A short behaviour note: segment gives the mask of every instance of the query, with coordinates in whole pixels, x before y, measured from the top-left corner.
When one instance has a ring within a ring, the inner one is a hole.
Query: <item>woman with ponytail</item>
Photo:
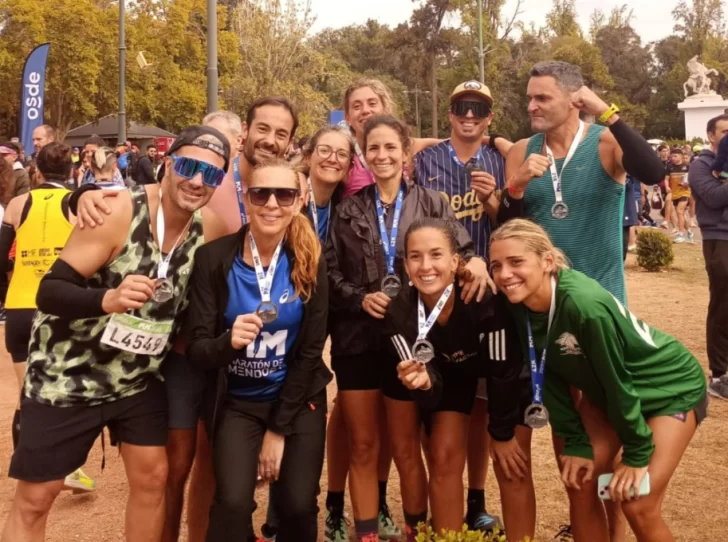
[[[321,254],[321,243],[303,213],[299,174],[285,161],[273,160],[255,168],[244,197],[249,222],[238,232],[204,245],[195,260],[187,328],[189,360],[207,369],[219,369],[217,397],[208,419],[212,434],[216,491],[207,534],[208,542],[242,540],[249,531],[256,483],[271,483],[279,524],[276,540],[280,542],[315,542],[317,538],[317,498],[324,457],[326,421],[326,386],[332,378],[322,359],[328,312],[328,288],[326,267]]]

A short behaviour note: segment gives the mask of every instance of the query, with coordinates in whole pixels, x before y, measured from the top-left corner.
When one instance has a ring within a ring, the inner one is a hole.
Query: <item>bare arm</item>
[[[202,210],[203,229],[204,239],[206,243],[235,232],[230,231],[229,223],[222,217],[207,206],[204,206]]]

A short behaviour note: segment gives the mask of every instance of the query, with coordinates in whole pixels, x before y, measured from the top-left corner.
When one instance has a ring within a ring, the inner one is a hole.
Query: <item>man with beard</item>
[[[31,157],[34,161],[41,149],[49,143],[56,141],[56,133],[54,127],[44,124],[35,128],[32,133],[32,138],[34,149],[34,151]]]
[[[183,131],[171,147],[163,183],[121,192],[111,203],[110,215],[98,228],[75,229],[55,264],[42,280],[37,297],[38,310],[29,352],[28,368],[21,405],[22,429],[9,474],[20,480],[2,538],[3,542],[43,539],[49,510],[61,489],[64,477],[84,462],[99,433],[108,425],[124,461],[130,488],[127,510],[126,533],[127,540],[159,540],[163,528],[167,469],[167,399],[159,368],[177,329],[175,318],[186,309],[188,282],[195,252],[203,242],[202,208],[222,181],[229,162],[230,146],[224,135],[208,127],[193,126]]]

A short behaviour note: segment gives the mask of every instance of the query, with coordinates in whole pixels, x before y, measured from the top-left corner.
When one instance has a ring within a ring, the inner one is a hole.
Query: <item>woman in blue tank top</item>
[[[244,201],[249,221],[239,232],[205,245],[196,259],[190,302],[188,357],[195,363],[219,370],[216,398],[208,422],[212,437],[216,489],[207,535],[208,542],[243,540],[249,531],[256,483],[271,483],[280,524],[276,539],[282,542],[315,542],[317,538],[317,496],[323,463],[326,421],[326,386],[332,377],[322,360],[328,310],[328,285],[320,243],[303,214],[299,174],[286,162],[274,161],[258,167],[253,173]]]

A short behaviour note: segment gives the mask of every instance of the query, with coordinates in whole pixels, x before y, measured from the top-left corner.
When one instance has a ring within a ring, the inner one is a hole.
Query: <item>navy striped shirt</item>
[[[419,152],[416,156],[416,182],[422,186],[438,191],[450,205],[455,215],[469,233],[474,243],[477,255],[487,257],[491,227],[490,221],[475,193],[471,188],[464,166],[457,164],[450,154],[448,141]],[[496,193],[499,197],[505,185],[505,161],[498,151],[483,145],[481,149],[484,170],[496,178]]]

